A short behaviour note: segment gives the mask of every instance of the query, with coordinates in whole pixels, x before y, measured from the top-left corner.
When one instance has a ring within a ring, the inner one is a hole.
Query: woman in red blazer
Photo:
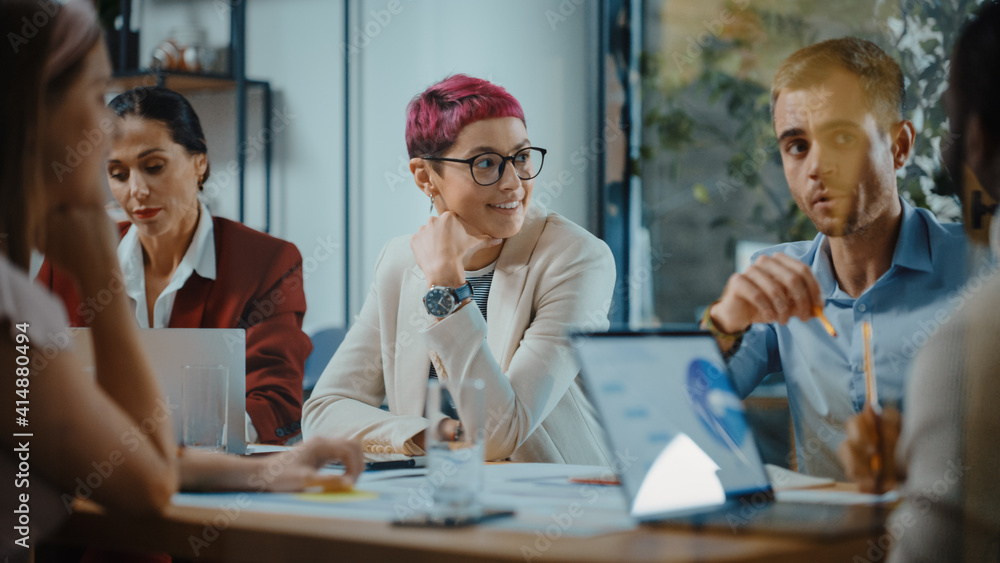
[[[274,444],[283,443],[300,432],[303,368],[312,344],[301,328],[306,305],[303,287],[302,258],[294,245],[222,218],[212,217],[198,197],[209,175],[206,144],[199,120],[189,102],[181,94],[162,88],[135,88],[116,97],[109,106],[118,117],[118,131],[106,163],[111,192],[131,221],[119,224],[121,239],[118,249],[123,275],[121,282],[108,290],[127,292],[135,306],[137,324],[143,327],[197,328],[242,328],[246,330],[246,403],[248,440]],[[81,300],[72,280],[45,263],[37,277],[65,302],[73,326],[87,326],[102,309],[100,294]]]

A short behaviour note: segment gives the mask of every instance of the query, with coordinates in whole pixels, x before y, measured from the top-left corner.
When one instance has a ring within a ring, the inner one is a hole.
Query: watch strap
[[[465,299],[473,297],[474,291],[472,287],[470,282],[466,281],[465,283],[458,287],[454,289],[456,297],[457,304],[462,303]]]

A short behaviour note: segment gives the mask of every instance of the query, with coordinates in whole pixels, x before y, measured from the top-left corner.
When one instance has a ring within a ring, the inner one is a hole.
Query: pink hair
[[[525,122],[523,110],[519,102],[502,87],[485,80],[462,74],[457,74],[448,77],[413,98],[407,107],[406,142],[410,158],[425,156],[438,155],[446,150],[454,143],[462,129],[468,124],[485,119],[515,117]]]

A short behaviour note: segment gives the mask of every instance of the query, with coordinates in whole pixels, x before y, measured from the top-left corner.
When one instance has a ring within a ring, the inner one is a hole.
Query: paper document
[[[871,505],[892,503],[899,500],[899,496],[896,490],[889,491],[881,495],[872,494],[847,492],[830,489],[799,489],[797,490],[780,490],[775,492],[776,499],[781,502],[808,503],[848,505]]]
[[[815,488],[831,486],[835,483],[834,479],[828,478],[811,476],[800,473],[772,464],[765,464],[765,468],[767,473],[770,484],[775,491],[782,490]]]

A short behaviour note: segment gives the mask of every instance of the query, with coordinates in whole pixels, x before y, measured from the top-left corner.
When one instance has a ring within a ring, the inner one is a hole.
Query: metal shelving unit
[[[128,69],[127,58],[127,46],[132,10],[132,0],[120,0],[123,32],[119,34],[118,68],[127,70],[116,72],[112,82],[112,88],[123,91],[152,83],[183,93],[194,92],[234,92],[236,112],[236,150],[238,189],[238,220],[245,223],[246,191],[245,179],[246,151],[239,149],[248,141],[247,130],[247,88],[261,88],[263,101],[262,126],[266,127],[272,111],[272,90],[268,81],[248,79],[246,75],[246,0],[234,0],[230,4],[229,74],[193,73],[154,70]],[[265,191],[265,219],[264,232],[271,232],[271,211],[273,135],[265,135],[263,139]]]

